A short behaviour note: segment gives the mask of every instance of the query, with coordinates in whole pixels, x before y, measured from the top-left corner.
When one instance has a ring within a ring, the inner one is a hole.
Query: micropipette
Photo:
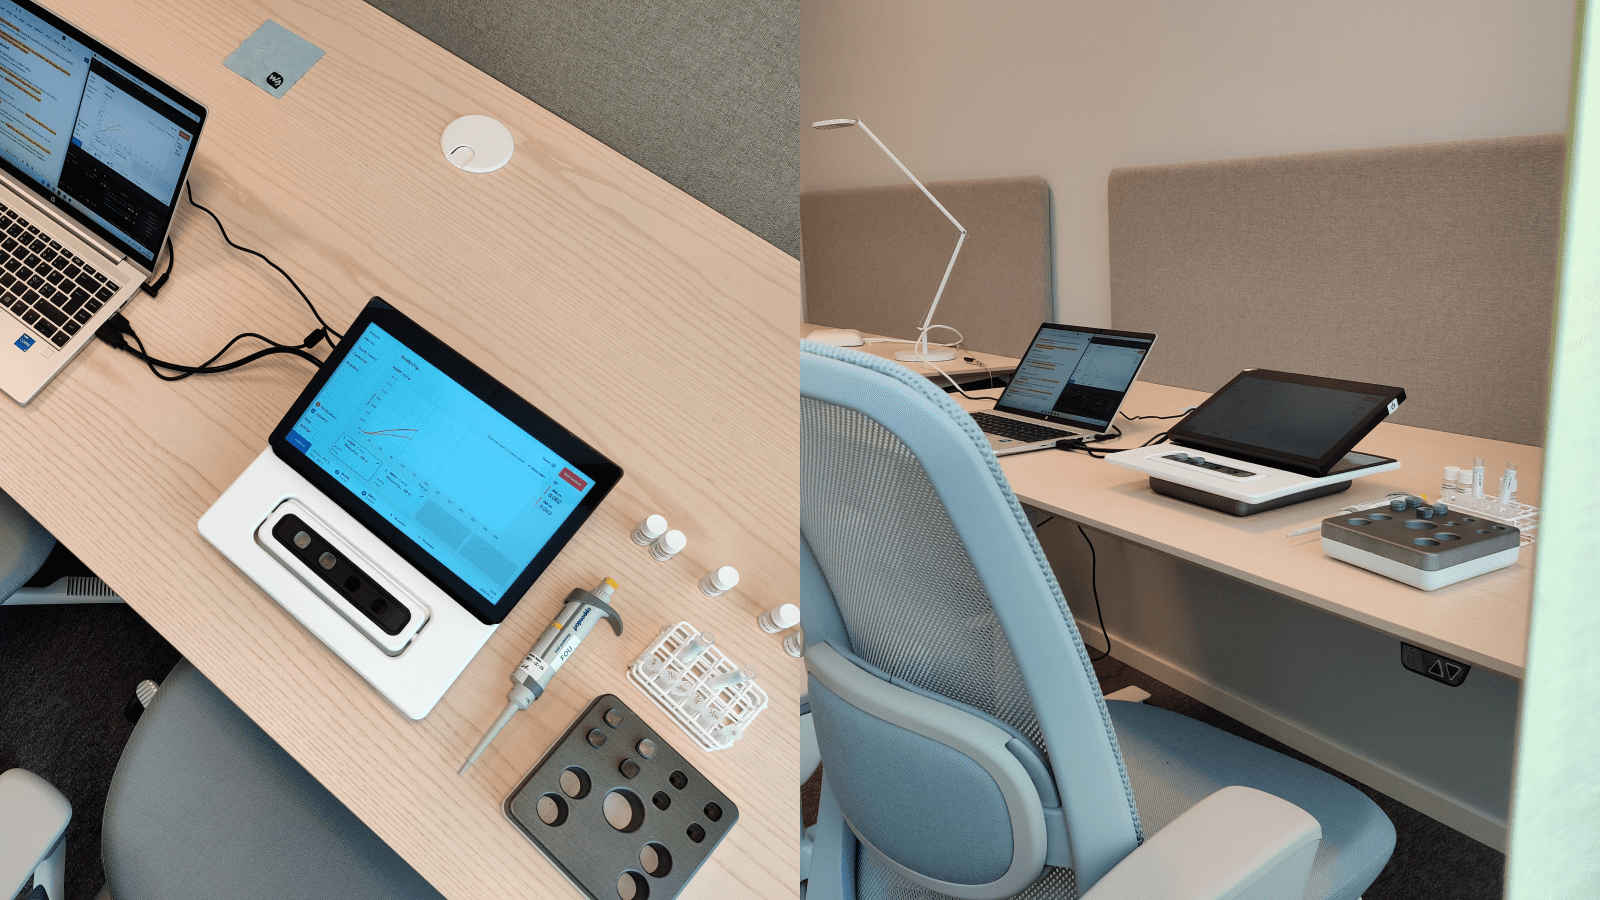
[[[614,632],[620,636],[623,630],[621,617],[607,602],[617,588],[615,580],[607,578],[592,592],[574,588],[561,610],[511,676],[513,686],[508,695],[508,704],[460,769],[457,775],[463,775],[482,754],[500,731],[518,711],[525,709],[541,695],[559,669],[601,619],[611,618]]]

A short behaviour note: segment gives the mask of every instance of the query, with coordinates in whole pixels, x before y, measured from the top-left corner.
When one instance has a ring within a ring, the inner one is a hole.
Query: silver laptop
[[[0,390],[24,405],[94,337],[96,329],[149,279],[165,240],[207,113],[207,109],[31,0],[0,0],[0,308]]]
[[[1097,436],[1109,432],[1113,421],[1156,339],[1154,334],[1043,323],[993,410],[972,414],[998,456],[1054,447],[1059,440]]]

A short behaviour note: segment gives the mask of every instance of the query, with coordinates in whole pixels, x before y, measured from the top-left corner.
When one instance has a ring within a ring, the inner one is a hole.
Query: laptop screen
[[[162,246],[206,113],[206,109],[29,0],[0,0],[0,163],[43,197],[150,269]]]
[[[1013,378],[996,405],[996,410],[1031,416],[1057,424],[1098,431],[1107,430],[1156,339],[1153,334],[1044,323],[1024,356]]]
[[[491,604],[497,605],[593,487],[596,479],[489,405],[377,324],[369,325],[288,433],[286,441]]]

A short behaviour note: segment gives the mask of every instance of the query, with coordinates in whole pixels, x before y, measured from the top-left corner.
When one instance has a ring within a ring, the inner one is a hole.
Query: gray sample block
[[[1521,532],[1517,528],[1453,510],[1446,515],[1426,518],[1416,509],[1402,510],[1378,509],[1330,517],[1322,522],[1321,533],[1324,540],[1338,542],[1424,572],[1435,572],[1519,546]]]
[[[505,800],[504,814],[576,886],[593,900],[612,900],[620,896],[666,900],[677,895],[738,820],[738,808],[614,694],[598,696]]]

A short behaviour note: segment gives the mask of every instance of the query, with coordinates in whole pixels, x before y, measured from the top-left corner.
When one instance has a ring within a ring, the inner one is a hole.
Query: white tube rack
[[[711,736],[719,727],[732,726],[741,735],[768,704],[768,695],[754,680],[723,689],[710,698],[712,716],[718,716],[709,725],[703,724],[691,709],[697,700],[706,696],[704,685],[713,678],[740,668],[714,643],[691,663],[685,673],[679,657],[680,652],[700,631],[685,620],[664,629],[629,667],[629,679],[659,707],[670,715],[675,723],[704,750],[713,752],[731,747],[734,741],[719,742]],[[649,678],[643,668],[653,660],[661,661],[664,672],[688,677],[694,688],[678,701],[671,698],[670,689],[678,679],[672,679],[665,688],[657,683],[662,677]]]

